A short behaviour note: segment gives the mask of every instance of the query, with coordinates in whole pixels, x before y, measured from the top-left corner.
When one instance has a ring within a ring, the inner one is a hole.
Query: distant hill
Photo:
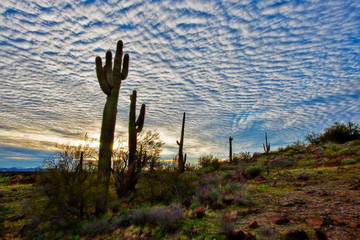
[[[29,172],[38,171],[38,168],[25,168],[17,167],[14,167],[10,168],[0,168],[0,172]]]

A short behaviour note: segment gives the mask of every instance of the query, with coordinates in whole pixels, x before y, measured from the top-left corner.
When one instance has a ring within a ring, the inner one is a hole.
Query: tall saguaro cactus
[[[179,145],[178,162],[179,172],[181,173],[185,171],[186,157],[186,153],[184,157],[183,153],[183,149],[184,137],[185,117],[185,111],[183,114],[182,126],[180,142],[178,140],[177,143]]]
[[[131,190],[135,189],[136,181],[135,182],[136,176],[135,178],[136,164],[136,160],[137,150],[136,152],[137,144],[137,134],[141,132],[143,128],[145,116],[145,104],[142,104],[140,111],[140,113],[137,120],[136,119],[136,103],[137,93],[135,89],[130,97],[131,102],[130,105],[128,129],[129,139],[128,148],[129,146],[129,160],[128,164],[130,173],[129,186],[128,185],[129,190]]]
[[[232,163],[232,141],[233,139],[230,135],[229,140],[229,162]]]
[[[265,132],[265,144],[263,143],[264,152],[266,153],[266,154],[270,152],[270,141],[268,144],[267,136],[267,132]]]
[[[117,42],[117,47],[114,62],[114,67],[112,67],[112,55],[111,51],[106,51],[106,61],[104,66],[102,66],[102,59],[98,55],[95,60],[97,77],[102,91],[107,95],[103,115],[100,139],[99,159],[98,168],[98,177],[100,185],[103,189],[101,189],[102,193],[99,197],[100,201],[97,206],[97,212],[99,213],[104,212],[107,202],[111,165],[111,159],[113,151],[114,134],[116,121],[117,107],[119,93],[122,80],[126,79],[128,74],[129,60],[129,55],[126,53],[123,60],[123,43],[121,40]]]

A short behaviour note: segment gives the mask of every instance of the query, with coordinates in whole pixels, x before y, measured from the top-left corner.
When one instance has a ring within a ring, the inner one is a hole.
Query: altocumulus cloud
[[[107,49],[114,51],[118,39],[124,40],[124,52],[130,53],[130,71],[120,90],[117,127],[117,135],[126,137],[129,100],[132,89],[138,90],[138,103],[146,103],[148,108],[145,125],[145,129],[158,129],[167,145],[164,157],[171,158],[177,153],[175,140],[179,138],[182,113],[187,112],[185,148],[187,152],[193,159],[204,153],[227,156],[227,140],[230,135],[234,137],[234,152],[245,151],[261,151],[264,131],[268,132],[272,146],[280,146],[301,139],[312,131],[319,131],[337,121],[347,121],[360,122],[360,2],[355,0],[345,1],[285,1],[275,0],[253,1],[135,1],[13,1],[0,2],[0,100],[0,145],[30,149],[51,150],[55,143],[64,143],[81,139],[85,133],[95,137],[99,135],[102,112],[105,96],[100,89],[96,79],[94,59],[97,55],[103,57]],[[26,158],[35,154],[29,151],[25,155],[15,155]]]

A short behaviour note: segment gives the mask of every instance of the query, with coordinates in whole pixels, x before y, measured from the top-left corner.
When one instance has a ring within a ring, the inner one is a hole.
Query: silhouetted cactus
[[[97,77],[102,90],[107,96],[103,114],[100,139],[99,159],[98,168],[98,178],[102,188],[103,196],[99,196],[99,202],[97,208],[98,213],[104,212],[106,207],[109,184],[111,165],[111,159],[113,151],[114,134],[116,121],[117,107],[119,92],[122,80],[125,80],[128,74],[129,60],[129,55],[125,53],[123,65],[122,63],[123,53],[123,43],[120,39],[117,44],[114,62],[114,67],[112,67],[112,55],[111,51],[106,51],[106,59],[105,66],[102,66],[102,59],[98,55],[95,60]]]
[[[128,127],[129,135],[129,163],[128,163],[130,173],[129,186],[128,186],[130,191],[131,190],[135,189],[136,181],[135,172],[136,174],[136,167],[137,165],[136,160],[141,161],[141,160],[142,149],[141,151],[139,156],[138,156],[140,159],[136,159],[136,155],[137,151],[136,152],[137,144],[137,134],[141,132],[143,128],[145,116],[145,104],[142,104],[140,111],[140,113],[137,120],[136,119],[136,101],[137,93],[135,89],[130,97],[131,101],[130,105],[129,118],[129,123]]]
[[[182,128],[181,132],[181,136],[180,143],[178,140],[177,143],[179,145],[178,162],[179,172],[181,173],[185,171],[186,157],[186,153],[184,158],[183,154],[183,150],[184,136],[185,118],[185,111],[183,114]]]
[[[232,141],[233,139],[230,135],[229,140],[229,162],[232,163]]]
[[[136,121],[136,101],[137,93],[135,89],[130,97],[131,103],[130,102],[129,121],[129,127],[128,132],[129,136],[128,149],[129,149],[128,154],[124,157],[124,161],[126,161],[126,164],[120,165],[114,163],[113,171],[113,175],[115,182],[115,189],[118,196],[120,198],[126,195],[130,192],[134,190],[139,178],[141,171],[145,166],[147,162],[147,156],[146,151],[143,150],[143,146],[141,144],[139,149],[141,150],[137,151],[137,134],[141,132],[144,124],[145,114],[145,104],[142,104],[141,108],[140,113]]]
[[[267,134],[265,131],[265,144],[263,143],[264,152],[267,153],[271,152],[270,151],[270,141],[269,144],[267,138]]]

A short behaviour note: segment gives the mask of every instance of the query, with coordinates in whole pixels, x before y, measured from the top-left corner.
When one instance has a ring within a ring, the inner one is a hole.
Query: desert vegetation
[[[145,105],[141,106],[140,113],[136,119],[136,101],[137,91],[133,91],[130,100],[128,136],[128,148],[113,149],[115,139],[116,111],[121,82],[126,79],[129,65],[129,55],[122,56],[123,43],[118,41],[113,68],[111,51],[106,52],[106,65],[102,66],[101,57],[96,57],[96,71],[100,86],[106,97],[102,123],[99,149],[83,146],[59,145],[59,154],[45,161],[41,169],[33,174],[2,173],[0,180],[1,213],[0,217],[1,237],[7,239],[17,238],[28,239],[305,239],[360,239],[360,130],[358,124],[352,123],[345,124],[337,123],[320,133],[312,133],[306,137],[307,143],[298,142],[270,152],[270,143],[265,132],[264,153],[232,153],[231,136],[229,140],[229,159],[221,159],[209,153],[199,158],[197,165],[188,164],[183,150],[185,146],[185,112],[183,116],[178,154],[172,163],[161,162],[159,157],[164,144],[156,131],[144,131],[145,115]]]

